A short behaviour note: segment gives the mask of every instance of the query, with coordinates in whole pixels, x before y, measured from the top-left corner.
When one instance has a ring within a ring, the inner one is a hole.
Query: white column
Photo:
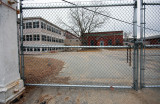
[[[0,4],[0,103],[5,103],[10,100],[12,99],[23,91],[24,89],[23,81],[21,80],[20,79],[19,69],[18,64],[18,56],[17,37],[17,27],[16,14],[16,10],[14,10],[16,7],[16,3],[11,5],[8,4],[8,0],[2,0],[2,2]],[[12,7],[9,7],[4,4],[6,4]]]

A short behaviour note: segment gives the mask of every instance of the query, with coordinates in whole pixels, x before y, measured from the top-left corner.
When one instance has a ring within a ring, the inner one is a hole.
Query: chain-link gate
[[[145,44],[141,45],[141,57],[140,76],[140,86],[141,88],[148,87],[160,87],[160,34],[159,36],[160,32],[159,28],[160,20],[159,22],[160,14],[158,13],[160,10],[160,4],[157,0],[156,2],[152,1],[142,1],[141,4],[141,15],[142,13],[141,22],[141,40]]]
[[[23,1],[23,8],[22,5],[22,0],[21,3],[20,27],[21,49],[21,75],[25,82],[25,85],[36,86],[44,86],[77,87],[100,87],[129,88],[133,88],[138,90],[138,77],[139,73],[138,69],[140,64],[140,75],[140,87],[144,86],[145,73],[143,75],[144,67],[141,63],[145,60],[146,56],[147,52],[146,51],[144,56],[144,47],[142,43],[137,37],[137,27],[145,28],[142,25],[140,26],[137,25],[137,1],[111,1],[79,2],[70,2],[66,0],[62,3],[49,2],[43,3],[31,3],[27,1]],[[141,56],[139,60],[139,50],[142,52],[140,54]],[[151,45],[146,46],[145,44],[145,49]],[[145,66],[147,62],[145,61]]]

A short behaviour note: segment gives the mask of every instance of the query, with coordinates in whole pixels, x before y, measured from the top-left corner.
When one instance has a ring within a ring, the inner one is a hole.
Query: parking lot
[[[132,86],[132,67],[134,66],[129,66],[126,60],[126,50],[116,51],[118,50],[102,50],[94,52],[62,52],[51,54],[35,55],[34,57],[42,58],[43,59],[47,58],[56,59],[60,60],[64,62],[63,68],[56,77],[68,78],[69,76],[68,84],[102,85],[125,85]],[[38,104],[41,102],[49,102],[49,104],[64,104],[62,103],[68,104],[72,104],[70,103],[77,104],[102,104],[106,103],[115,104],[120,103],[129,104],[127,103],[134,104],[159,104],[159,88],[143,89],[135,92],[134,90],[130,89],[131,90],[125,89],[92,89],[77,88],[45,87],[38,87],[40,88],[33,89],[26,94],[24,98],[28,101],[22,100],[26,104],[30,103],[31,104]],[[159,63],[160,60],[159,53],[160,50],[146,50],[146,61],[145,80],[146,84],[160,84],[159,80],[160,76]],[[55,79],[52,75],[47,77],[43,83],[47,83],[51,84],[56,82],[50,82],[47,80]],[[64,84],[63,82],[62,80],[62,84]]]
[[[133,74],[132,66],[129,66],[129,63],[127,63],[127,56],[126,51],[115,51],[103,50],[99,50],[101,51],[93,52],[61,52],[54,54],[48,54],[37,56],[38,57],[52,58],[57,59],[65,62],[63,69],[60,72],[58,76],[59,77],[70,77],[69,84],[78,84],[83,85],[81,84],[96,85],[112,85],[110,86],[117,85],[124,85],[131,86],[132,84],[132,80]]]

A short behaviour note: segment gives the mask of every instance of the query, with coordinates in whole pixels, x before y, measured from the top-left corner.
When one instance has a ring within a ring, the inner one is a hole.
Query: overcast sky
[[[39,16],[59,26],[61,26],[60,21],[61,20],[63,20],[69,23],[69,9],[53,9],[49,10],[24,10],[24,17],[34,17]],[[130,7],[112,7],[102,8],[106,13],[109,12],[110,16],[118,19],[132,23],[133,21],[133,8],[132,6]],[[160,19],[159,21],[160,15],[160,6],[146,6],[146,27],[155,29],[156,30],[160,31]],[[132,25],[129,25],[118,21],[113,19],[108,19],[108,21],[105,25],[95,31],[103,32],[104,31],[118,31],[122,30],[125,32],[131,32],[132,34],[132,29],[133,29]],[[39,3],[45,4],[44,6],[47,4],[51,5],[54,2],[62,2],[60,3],[54,3],[54,5],[61,6],[66,5],[68,4],[61,0],[23,0],[24,6],[32,4]],[[98,1],[113,3],[131,3],[134,1],[132,0],[67,0],[65,1],[74,2],[78,2],[78,1],[84,4],[87,4],[87,1]],[[159,32],[152,31],[150,30],[146,30],[146,34],[149,35],[159,35]],[[153,2],[160,3],[160,0],[143,0],[146,2]],[[138,18],[138,25],[140,25],[139,20]],[[138,16],[140,16],[139,14],[139,10],[138,12]],[[60,27],[64,29],[65,29],[64,27]],[[33,5],[36,6],[40,6],[38,5]],[[139,32],[138,30],[138,34],[139,36]],[[139,1],[141,0],[137,0]],[[107,4],[109,3],[105,3]]]

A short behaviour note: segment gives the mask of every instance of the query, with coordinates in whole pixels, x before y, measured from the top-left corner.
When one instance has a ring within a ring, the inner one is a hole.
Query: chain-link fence
[[[144,87],[158,87],[160,84],[160,30],[159,26],[160,22],[159,20],[160,14],[158,13],[160,10],[160,3],[158,1],[154,2],[145,1],[143,4],[144,11],[143,9],[144,17],[144,27],[145,25],[144,32],[144,41],[146,45],[146,47],[144,47],[144,74],[142,79],[144,82]],[[147,47],[147,45],[152,45],[149,47]]]
[[[112,86],[120,88],[138,88],[138,68],[142,61],[139,61],[139,33],[137,36],[137,26],[137,1],[121,1],[75,2],[64,1],[63,3],[48,2],[44,3],[32,3],[24,1],[21,14],[21,34],[21,60],[21,64],[22,68],[21,72],[22,76],[25,80],[26,85],[57,86],[67,86],[86,87],[84,86],[93,87],[110,87]],[[143,58],[145,70],[140,72],[140,81],[144,84],[159,84],[159,74],[158,59],[159,49],[149,49],[145,45],[143,52],[144,53]],[[153,23],[148,17],[152,16],[148,8],[144,12],[146,27],[143,27],[145,36],[143,44],[144,43],[149,46],[153,44],[147,40],[149,35],[157,36],[156,30],[158,30],[157,22],[153,19]],[[157,13],[159,7],[152,10]],[[147,24],[154,24],[155,21],[155,25],[151,25],[147,26]],[[158,16],[154,17],[157,21]]]

